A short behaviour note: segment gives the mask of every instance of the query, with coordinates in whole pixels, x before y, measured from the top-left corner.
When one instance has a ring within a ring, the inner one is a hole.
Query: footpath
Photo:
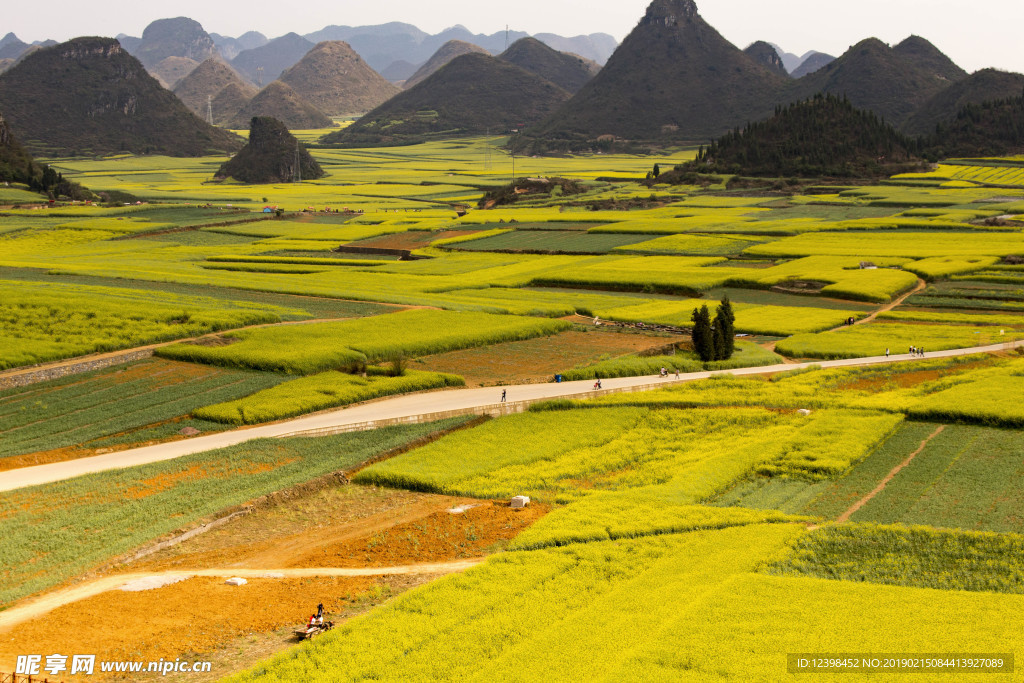
[[[601,390],[595,390],[592,380],[447,390],[400,396],[264,425],[245,428],[68,461],[41,465],[0,472],[0,492],[55,482],[83,475],[157,462],[231,446],[255,439],[306,436],[317,436],[372,429],[389,425],[418,423],[462,415],[488,415],[497,416],[525,411],[531,404],[557,398],[590,398],[615,393],[649,390],[724,374],[747,376],[791,371],[814,366],[829,368],[878,365],[919,361],[921,356],[897,355],[754,367],[711,372],[707,371],[681,374],[677,380],[672,373],[666,378],[652,376],[603,379]],[[1002,351],[1024,346],[1024,340],[993,345],[925,353],[924,358],[933,359]],[[503,390],[508,400],[501,401]]]
[[[483,562],[483,557],[446,562],[384,567],[356,568],[310,568],[256,569],[234,568],[195,569],[172,572],[136,573],[116,574],[50,593],[0,612],[0,631],[39,617],[65,605],[80,601],[111,590],[141,590],[158,587],[194,577],[209,577],[271,578],[350,577],[404,575],[440,575],[464,571]],[[132,585],[151,580],[156,581],[145,588]]]

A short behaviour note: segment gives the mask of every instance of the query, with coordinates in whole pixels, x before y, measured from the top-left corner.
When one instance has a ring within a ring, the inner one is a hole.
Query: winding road
[[[514,385],[506,387],[508,402],[500,402],[503,387],[466,388],[404,395],[259,426],[244,428],[178,441],[131,449],[73,460],[28,467],[0,472],[0,492],[55,482],[83,475],[162,461],[239,444],[253,439],[320,435],[362,430],[396,424],[424,422],[458,415],[481,414],[498,415],[524,411],[532,403],[558,398],[587,398],[614,393],[644,390],[708,378],[713,374],[744,376],[790,371],[815,365],[825,368],[848,367],[919,361],[920,357],[901,354],[897,355],[743,368],[711,372],[696,372],[662,378],[654,376],[602,379],[602,389],[595,392],[592,381]],[[1024,346],[1023,340],[987,346],[929,352],[924,357],[933,359],[1007,350]]]

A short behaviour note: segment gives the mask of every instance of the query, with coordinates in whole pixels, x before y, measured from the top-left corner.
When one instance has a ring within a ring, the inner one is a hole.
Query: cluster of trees
[[[911,169],[924,159],[933,162],[948,156],[996,156],[1024,151],[1024,96],[966,105],[954,120],[939,125],[933,135],[914,139],[899,133],[873,112],[856,109],[846,98],[820,93],[807,100],[777,107],[773,117],[735,129],[699,149],[695,160],[678,166],[661,177],[660,182],[685,183],[702,174],[735,174],[760,177],[881,177]]]
[[[586,192],[587,188],[579,182],[574,180],[560,177],[551,177],[536,179],[520,178],[509,184],[488,191],[478,202],[478,208],[513,204],[522,199],[536,199],[539,194],[548,194],[553,197],[577,195]]]
[[[33,174],[23,181],[28,185],[29,190],[46,195],[51,199],[56,199],[63,197],[78,201],[93,200],[97,198],[94,194],[79,184],[65,179],[62,174],[54,170],[49,165],[42,167],[42,172]]]
[[[691,335],[693,347],[701,361],[705,362],[730,359],[734,353],[735,347],[734,343],[735,331],[734,324],[735,318],[728,295],[721,300],[713,321],[707,305],[703,305],[700,309],[695,308],[692,315],[693,327]]]
[[[749,124],[742,130],[737,128],[699,150],[695,161],[682,166],[679,170],[721,173],[739,173],[758,176],[849,176],[886,175],[892,172],[892,166],[912,161],[921,155],[920,142],[900,134],[871,111],[857,110],[845,97],[819,94],[807,100],[776,108],[774,116],[764,121]]]
[[[14,136],[4,118],[0,114],[0,182],[26,184],[30,190],[46,195],[51,199],[66,197],[75,200],[90,200],[98,198],[79,184],[64,179],[62,175],[49,166],[44,166],[34,161],[32,157],[20,144]]]
[[[936,150],[933,155],[941,158],[949,155],[966,156],[997,156],[1024,150],[1024,95],[1018,97],[995,100],[977,104],[968,104],[959,113],[954,121],[939,124],[934,134],[926,141],[928,146]]]

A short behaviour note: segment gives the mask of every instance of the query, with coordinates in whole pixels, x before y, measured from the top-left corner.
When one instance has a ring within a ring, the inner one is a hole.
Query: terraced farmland
[[[639,182],[656,162],[665,170],[693,157],[693,151],[516,158],[522,177],[562,176],[580,181],[582,193],[525,195],[494,209],[473,208],[484,190],[508,183],[494,139],[439,140],[409,147],[312,149],[330,175],[314,182],[259,186],[206,182],[222,160],[119,156],[50,161],[66,175],[99,190],[122,190],[142,199],[134,206],[54,206],[0,211],[0,371],[109,349],[201,337],[159,352],[162,357],[0,391],[0,472],[325,410],[342,412],[311,416],[302,428],[351,422],[389,413],[345,406],[410,392],[447,392],[463,384],[491,386],[471,408],[497,414],[521,409],[516,383],[652,374],[661,368],[720,371],[802,360],[893,355],[996,344],[997,352],[954,358],[903,359],[864,367],[804,368],[676,383],[673,376],[661,388],[555,400],[501,417],[254,442],[0,494],[0,671],[17,664],[6,659],[20,641],[3,629],[29,605],[23,598],[90,575],[116,584],[116,571],[154,578],[215,572],[119,601],[108,593],[30,616],[30,633],[97,635],[94,608],[118,604],[126,621],[148,625],[104,635],[103,650],[123,657],[212,659],[216,677],[232,680],[495,679],[786,680],[786,652],[1013,652],[1022,646],[1021,428],[1024,427],[1024,357],[1010,342],[1024,338],[1024,190],[1019,159],[943,163],[934,172],[841,186],[819,180],[698,177],[691,186]],[[729,296],[736,314],[737,352],[729,361],[698,363],[687,331],[694,309]],[[331,619],[346,622],[314,643],[297,645],[281,635],[323,601]],[[389,578],[341,577],[336,572],[381,570],[406,572]],[[434,393],[397,403],[436,413]],[[219,571],[251,577],[249,586],[224,587]],[[222,613],[225,603],[258,613],[239,621]],[[103,566],[119,556],[153,554],[116,568]],[[38,379],[31,372],[3,373],[0,382]],[[409,251],[398,253],[335,251],[340,246]],[[509,506],[511,496],[533,499],[523,512]]]

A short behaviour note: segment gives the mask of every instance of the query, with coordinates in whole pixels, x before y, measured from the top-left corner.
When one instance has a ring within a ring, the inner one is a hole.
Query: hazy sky
[[[207,31],[234,36],[255,29],[273,38],[286,32],[309,33],[330,24],[359,25],[401,21],[413,24],[432,34],[458,23],[477,33],[492,33],[509,27],[531,33],[551,32],[566,35],[606,32],[621,40],[635,25],[650,0],[517,0],[506,2],[479,0],[304,0],[296,5],[235,0],[179,0],[171,2],[128,0],[50,0],[42,11],[30,4],[12,4],[0,23],[0,33],[15,32],[22,40],[65,39],[79,35],[140,35],[145,26],[154,19],[184,15],[200,21]],[[1024,0],[860,0],[854,3],[831,0],[697,0],[702,16],[740,49],[757,39],[769,40],[798,55],[814,49],[837,55],[862,38],[875,36],[892,45],[912,33],[926,37],[968,71],[990,66],[1024,73],[1024,51],[1020,48],[1024,27]],[[295,6],[293,13],[270,8]]]

